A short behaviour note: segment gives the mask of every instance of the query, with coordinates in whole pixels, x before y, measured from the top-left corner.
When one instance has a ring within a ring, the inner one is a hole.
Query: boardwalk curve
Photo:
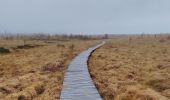
[[[102,99],[99,94],[90,76],[88,69],[87,62],[89,57],[94,50],[100,47],[106,43],[104,42],[102,42],[102,43],[94,47],[90,48],[87,50],[81,53],[75,58],[73,60],[69,66],[64,78],[63,88],[61,92],[60,100],[102,100]]]

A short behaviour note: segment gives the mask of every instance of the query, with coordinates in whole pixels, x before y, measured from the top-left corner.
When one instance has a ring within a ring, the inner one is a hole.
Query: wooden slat
[[[69,64],[68,70],[65,75],[63,86],[63,88],[61,92],[60,100],[102,100],[102,99],[99,94],[92,80],[88,71],[87,62],[90,55],[93,51],[103,45],[104,45],[104,42],[100,44],[81,53],[75,58],[73,60],[70,65]]]

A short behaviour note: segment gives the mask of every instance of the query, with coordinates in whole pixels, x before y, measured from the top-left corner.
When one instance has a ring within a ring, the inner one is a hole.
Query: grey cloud
[[[6,31],[13,32],[27,32],[25,33],[34,32],[50,32],[54,33],[56,32],[61,33],[59,32],[66,33],[86,33],[90,34],[95,33],[95,34],[106,33],[136,33],[147,32],[151,33],[160,32],[170,32],[169,25],[170,27],[170,11],[169,13],[170,5],[169,7],[170,1],[168,0],[0,0],[0,32]]]

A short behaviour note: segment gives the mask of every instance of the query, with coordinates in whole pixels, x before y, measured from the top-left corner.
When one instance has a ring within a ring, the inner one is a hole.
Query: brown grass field
[[[154,36],[146,36],[144,37],[134,37],[130,38],[126,37],[118,38],[114,38],[107,41],[105,45],[94,52],[91,57],[89,63],[89,69],[92,77],[100,93],[104,100],[170,100],[170,37],[164,36],[160,36],[155,38]]]
[[[10,53],[0,53],[0,100],[58,100],[59,98],[65,71],[67,70],[67,67],[72,58],[76,56],[77,54],[86,49],[99,43],[96,39],[96,41],[90,40],[86,41],[80,40],[58,41],[53,41],[29,40],[25,43],[29,46],[22,46],[24,45],[22,40],[0,40],[0,47],[3,47],[10,50]]]
[[[170,37],[164,35],[155,37],[153,36],[148,36],[140,37],[142,36],[122,37],[117,37],[110,39],[106,40],[106,44],[102,47],[98,49],[94,52],[90,58],[89,63],[89,70],[96,86],[104,100],[169,100],[170,98]],[[25,46],[23,40],[0,40],[0,96],[0,100],[59,100],[60,94],[62,87],[64,76],[68,65],[73,58],[80,52],[101,42],[102,41],[96,40],[82,40],[73,39],[64,41],[48,40],[27,40]],[[7,52],[2,52],[5,51],[1,47],[7,49]]]

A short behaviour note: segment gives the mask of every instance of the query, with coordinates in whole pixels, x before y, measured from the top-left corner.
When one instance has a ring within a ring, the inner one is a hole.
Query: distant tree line
[[[108,37],[108,35],[104,34],[106,35],[83,35],[67,34],[55,34],[41,33],[37,34],[39,33],[33,34],[20,34],[22,33],[18,34],[2,33],[0,33],[0,39],[9,40],[20,39],[24,40],[28,39],[37,40],[60,40],[65,39],[63,40],[68,39],[66,40],[73,39],[87,40],[94,39],[107,39]]]
[[[170,38],[170,34],[169,33],[149,34],[150,33],[146,34],[148,33],[134,34],[112,34],[96,35],[88,35],[72,34],[56,34],[42,33],[38,33],[24,34],[20,33],[16,34],[7,33],[8,32],[4,33],[0,33],[0,39],[9,40],[19,39],[26,40],[30,39],[35,40],[62,40],[77,39],[84,40],[105,39],[120,37],[137,37],[141,38],[148,37],[153,37],[155,38],[164,36]]]

